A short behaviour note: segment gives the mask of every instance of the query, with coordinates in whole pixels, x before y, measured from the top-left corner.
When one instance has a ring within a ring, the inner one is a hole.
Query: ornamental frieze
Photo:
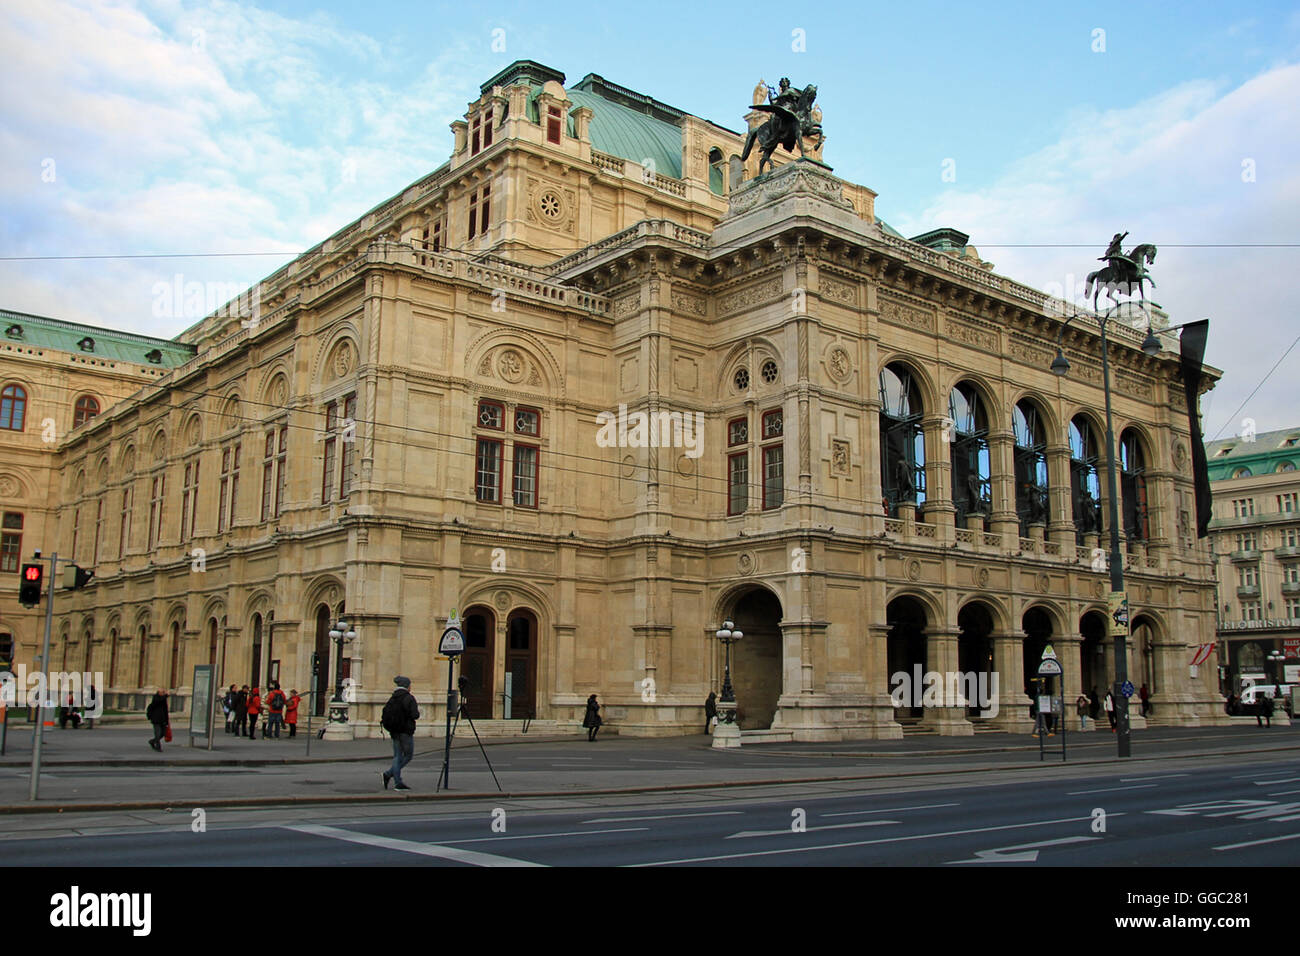
[[[671,294],[671,306],[676,311],[701,317],[707,316],[707,308],[705,298],[674,289]]]
[[[857,287],[853,284],[822,274],[819,279],[820,293],[823,298],[841,302],[851,307],[857,306]]]
[[[759,282],[723,296],[718,301],[718,315],[725,315],[770,299],[781,294],[782,290],[782,280],[780,276],[774,276],[766,280]]]
[[[1051,356],[1044,350],[1013,338],[1008,342],[1006,350],[1009,355],[1028,365],[1044,369],[1049,367]]]
[[[899,301],[881,296],[880,304],[881,314],[885,320],[895,324],[931,332],[935,330],[935,316],[933,311],[919,308]]]
[[[1116,388],[1120,391],[1149,402],[1153,399],[1154,389],[1150,383],[1131,374],[1121,371],[1116,374]]]
[[[997,334],[954,319],[949,319],[946,323],[946,331],[950,339],[996,354],[1000,351]]]

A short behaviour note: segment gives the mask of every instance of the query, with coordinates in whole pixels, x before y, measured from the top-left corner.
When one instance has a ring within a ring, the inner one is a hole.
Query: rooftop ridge
[[[171,339],[167,339],[93,325],[75,322],[8,309],[0,308],[0,319],[35,321],[71,331],[82,331],[95,332],[137,342],[168,347],[180,350],[192,350],[194,346]]]

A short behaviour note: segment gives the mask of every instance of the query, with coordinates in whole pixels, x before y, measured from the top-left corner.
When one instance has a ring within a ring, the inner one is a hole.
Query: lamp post
[[[328,721],[328,728],[339,728],[332,736],[336,736],[348,721],[348,707],[350,702],[344,699],[342,684],[343,678],[343,651],[345,644],[351,643],[357,636],[356,632],[350,629],[346,621],[342,619],[336,622],[328,633],[329,638],[336,643],[335,660],[335,688],[334,695],[330,702]]]
[[[736,718],[737,707],[730,676],[730,646],[743,638],[743,632],[736,628],[732,621],[726,620],[715,635],[725,648],[724,680],[719,705],[719,721],[714,731],[712,747],[720,749],[732,748],[741,746],[741,733]]]
[[[1096,315],[1100,330],[1104,395],[1105,401],[1109,538],[1110,548],[1109,564],[1111,587],[1109,604],[1108,629],[1114,641],[1115,671],[1116,677],[1111,696],[1117,719],[1117,755],[1122,758],[1131,756],[1131,741],[1128,699],[1120,690],[1128,682],[1127,663],[1128,607],[1124,589],[1123,565],[1119,537],[1119,504],[1108,353],[1107,327],[1112,309]],[[1058,333],[1057,354],[1049,369],[1058,376],[1065,376],[1071,367],[1062,350],[1063,336],[1068,325],[1082,313],[1075,313],[1067,318]]]
[[[1266,654],[1266,659],[1272,663],[1273,679],[1272,683],[1276,686],[1282,683],[1280,678],[1282,673],[1281,666],[1287,655],[1275,649]]]

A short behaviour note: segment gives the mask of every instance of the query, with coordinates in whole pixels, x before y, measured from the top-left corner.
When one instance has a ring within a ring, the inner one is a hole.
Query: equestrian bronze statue
[[[803,137],[817,137],[813,150],[820,148],[825,139],[821,125],[813,120],[812,112],[818,88],[811,84],[803,89],[793,88],[788,78],[781,78],[778,90],[768,92],[769,103],[753,105],[753,109],[772,114],[762,126],[749,132],[740,160],[747,160],[756,140],[760,148],[759,175],[771,162],[771,157],[777,146],[783,146],[787,152],[793,152],[797,146],[801,157],[805,155]]]
[[[1146,266],[1155,262],[1157,247],[1151,244],[1141,244],[1134,247],[1126,254],[1122,251],[1121,243],[1128,233],[1116,233],[1104,254],[1098,260],[1108,262],[1108,266],[1087,275],[1084,295],[1092,295],[1094,312],[1099,294],[1104,290],[1110,299],[1115,300],[1117,296],[1137,296],[1145,303],[1144,283],[1149,281],[1153,288],[1157,285],[1149,275]]]

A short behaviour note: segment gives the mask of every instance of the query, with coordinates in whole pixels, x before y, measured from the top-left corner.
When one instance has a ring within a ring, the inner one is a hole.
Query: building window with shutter
[[[321,504],[328,504],[331,499],[335,469],[337,416],[338,408],[337,402],[331,402],[326,405],[325,420],[325,431],[323,465],[321,484]]]
[[[561,112],[558,107],[548,106],[547,123],[547,130],[546,134],[547,142],[558,145],[561,141]]]
[[[4,512],[0,524],[0,572],[19,572],[22,550],[22,534],[24,523],[24,514],[16,512]]]
[[[349,498],[355,480],[356,422],[357,396],[353,393],[344,399],[343,406],[342,465],[340,483],[340,498]]]

